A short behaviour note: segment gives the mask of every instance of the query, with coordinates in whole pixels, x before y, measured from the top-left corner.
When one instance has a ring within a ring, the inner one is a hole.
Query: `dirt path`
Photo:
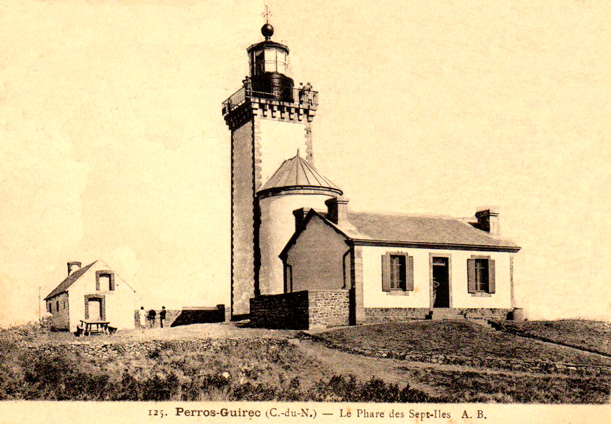
[[[611,359],[611,355],[605,354],[588,349],[578,347],[563,343],[540,337],[533,335],[520,334],[513,332],[500,329],[495,330],[501,332],[517,337],[538,342],[542,344],[554,346],[567,349],[584,354],[587,354],[606,359]]]
[[[358,380],[367,381],[373,377],[381,379],[388,383],[396,384],[402,387],[408,384],[412,387],[433,395],[439,395],[439,388],[422,383],[413,377],[410,372],[416,369],[421,370],[429,369],[437,371],[472,372],[490,375],[505,375],[515,377],[550,377],[552,374],[499,370],[458,365],[440,364],[372,357],[349,353],[327,347],[315,341],[307,340],[301,340],[298,345],[300,350],[307,356],[320,363],[320,375],[311,375],[315,380],[330,374],[353,374]],[[558,374],[553,374],[553,378],[570,378],[569,376]]]

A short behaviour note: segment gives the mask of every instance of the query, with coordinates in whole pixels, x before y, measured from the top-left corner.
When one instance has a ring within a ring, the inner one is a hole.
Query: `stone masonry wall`
[[[365,323],[373,323],[396,322],[418,319],[425,319],[431,310],[428,308],[364,308],[365,319]],[[455,309],[458,314],[468,319],[478,319],[501,320],[506,320],[512,310],[503,308],[459,308]]]
[[[250,309],[251,307],[250,321],[252,326],[259,327],[281,329],[300,329],[323,328],[349,325],[349,292],[345,290],[326,290],[324,291],[305,291],[273,295],[266,295],[251,299]]]
[[[427,308],[364,308],[365,323],[374,323],[395,322],[419,319],[425,319],[431,309]]]
[[[304,291],[274,295],[267,295],[259,296],[250,300],[250,322],[252,326],[257,327],[280,329],[308,329],[308,291]]]
[[[350,306],[348,290],[327,290],[323,291],[308,291],[309,305],[309,328],[323,328],[349,325],[349,310]]]
[[[170,327],[176,318],[181,314],[181,310],[165,310],[167,311],[166,315],[166,319],[164,323],[164,327]],[[135,327],[137,329],[141,328],[138,318],[138,310],[134,311]],[[154,326],[153,328],[160,328],[159,314],[160,310],[156,310],[157,313]],[[149,328],[149,322],[145,319],[145,328]],[[144,310],[145,318],[148,313],[148,310]]]
[[[467,319],[479,319],[502,320],[506,320],[510,315],[511,309],[503,308],[459,308],[460,314],[464,315]]]

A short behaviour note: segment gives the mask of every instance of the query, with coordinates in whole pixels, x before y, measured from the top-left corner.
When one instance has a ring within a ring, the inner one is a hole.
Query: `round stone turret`
[[[295,220],[294,211],[301,208],[321,210],[326,210],[325,201],[342,195],[341,189],[321,174],[307,161],[298,155],[285,161],[268,181],[257,191],[257,201],[259,213],[259,223],[257,231],[260,264],[257,274],[257,294],[279,294],[285,292],[282,260],[278,257],[295,231]]]

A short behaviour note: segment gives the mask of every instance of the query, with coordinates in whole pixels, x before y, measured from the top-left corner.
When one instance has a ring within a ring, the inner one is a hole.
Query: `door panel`
[[[450,308],[449,275],[449,262],[448,258],[438,257],[434,257],[432,261],[433,307],[438,308]]]
[[[89,320],[101,321],[103,315],[102,312],[102,304],[101,299],[90,299],[88,302]]]

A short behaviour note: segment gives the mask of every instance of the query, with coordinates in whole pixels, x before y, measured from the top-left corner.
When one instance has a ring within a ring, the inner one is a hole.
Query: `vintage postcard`
[[[356,1],[91,0],[87,2],[0,0],[0,195],[0,423],[88,421],[242,423],[246,422],[557,423],[597,423],[611,420],[610,168],[611,10],[606,2],[585,0],[539,1],[421,0],[376,2]]]

